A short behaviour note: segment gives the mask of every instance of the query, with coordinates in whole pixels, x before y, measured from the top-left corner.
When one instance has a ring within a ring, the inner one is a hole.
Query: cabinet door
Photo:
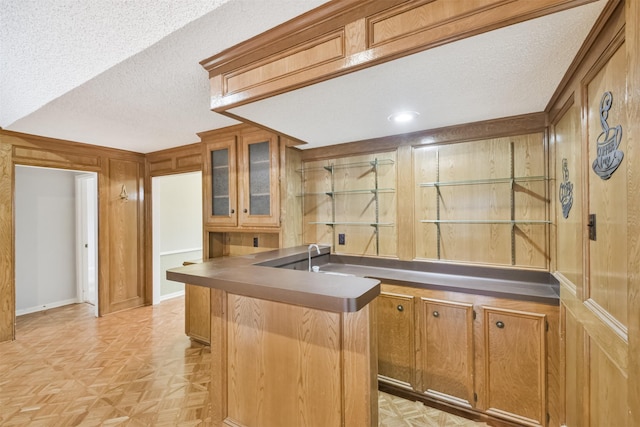
[[[414,383],[415,375],[414,297],[383,292],[377,299],[377,327],[378,349],[378,371],[383,380],[407,387],[411,387]]]
[[[437,300],[423,297],[421,301],[422,333],[422,387],[425,394],[460,405],[470,407],[474,406],[474,386],[473,308],[473,304]]]
[[[205,164],[204,182],[207,203],[205,207],[208,223],[220,225],[233,226],[238,224],[237,207],[236,138],[232,136],[225,139],[207,144],[207,160]]]
[[[279,182],[278,175],[279,171],[278,152],[278,141],[275,135],[265,132],[253,132],[242,136],[242,161],[240,165],[241,173],[239,178],[241,182],[240,187],[240,196],[241,204],[240,221],[241,225],[266,226],[279,226]]]
[[[186,284],[185,287],[185,331],[186,335],[195,340],[205,344],[210,344],[210,324],[211,320],[210,293],[210,289],[206,287]]]
[[[486,376],[486,412],[525,425],[544,425],[546,418],[546,368],[545,315],[541,314],[494,308],[484,307],[485,364]]]

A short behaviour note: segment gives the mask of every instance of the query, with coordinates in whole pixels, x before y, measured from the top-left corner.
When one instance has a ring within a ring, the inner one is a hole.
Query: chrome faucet
[[[316,250],[318,255],[320,255],[320,250],[318,245],[316,244],[310,244],[308,247],[308,271],[310,272],[312,271],[311,260],[311,251],[314,246]]]

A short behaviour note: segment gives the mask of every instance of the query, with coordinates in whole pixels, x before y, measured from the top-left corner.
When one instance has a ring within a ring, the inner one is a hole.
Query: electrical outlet
[[[338,244],[341,245],[345,245],[345,234],[341,233],[339,234],[338,235]]]
[[[254,237],[253,240],[253,247],[257,247],[256,248],[259,246],[258,243],[258,237]]]

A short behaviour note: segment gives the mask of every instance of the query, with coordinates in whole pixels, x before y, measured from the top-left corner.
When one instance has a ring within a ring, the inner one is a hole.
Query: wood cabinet
[[[195,285],[185,284],[185,334],[192,339],[203,344],[209,345],[211,341],[211,336],[210,332],[211,326],[211,313],[210,288]],[[195,264],[191,261],[186,261],[182,264],[185,266]]]
[[[383,284],[377,306],[379,359],[379,380],[385,390],[411,396],[423,401],[451,405],[478,419],[498,419],[529,426],[560,425],[559,380],[559,306],[456,292],[449,292],[397,285]],[[396,306],[403,304],[403,312],[398,312]],[[414,333],[405,331],[415,324]],[[406,309],[413,302],[414,309]],[[413,319],[402,317],[408,313]]]
[[[424,297],[420,299],[420,309],[421,319],[420,323],[421,349],[420,365],[422,377],[421,390],[431,396],[465,406],[472,407],[474,403],[474,363],[473,330],[473,304],[438,300]]]
[[[483,319],[485,362],[485,407],[487,412],[527,425],[545,425],[546,412],[545,408],[546,384],[545,374],[546,370],[546,322],[544,314],[510,310],[488,307],[483,307]]]
[[[232,228],[261,227],[277,227],[280,223],[279,177],[279,155],[277,135],[261,130],[234,127],[230,130],[201,134],[204,145],[203,190],[205,194],[205,225]]]
[[[377,327],[378,347],[378,372],[380,376],[401,386],[412,388],[415,381],[415,345],[414,296],[382,292],[377,299],[377,313],[378,323]]]
[[[210,288],[200,286],[185,284],[185,334],[193,340],[197,341],[203,344],[209,345],[211,340],[210,329],[211,317]]]

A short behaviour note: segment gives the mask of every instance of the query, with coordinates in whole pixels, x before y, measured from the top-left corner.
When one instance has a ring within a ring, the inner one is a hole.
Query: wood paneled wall
[[[332,246],[334,253],[375,256],[396,256],[398,237],[396,224],[397,212],[397,172],[395,151],[306,162],[302,173],[304,193],[304,211],[303,222],[305,243],[320,243]],[[344,242],[339,239],[340,234],[345,237]]]
[[[550,242],[547,148],[544,113],[474,123],[386,138],[307,150],[302,153],[304,164],[304,205],[303,222],[305,243],[317,242],[332,245],[335,252],[356,255],[395,257],[402,260],[421,259],[496,265],[548,270],[550,261]],[[374,222],[375,200],[371,193],[347,193],[354,190],[369,189],[374,186],[371,168],[345,167],[349,164],[366,164],[376,158],[393,164],[379,166],[378,188],[393,190],[378,193],[378,222],[392,224],[378,227],[378,234],[367,222]],[[462,223],[435,223],[438,218]],[[340,246],[339,234],[345,234],[346,242]],[[335,165],[332,180],[329,165]],[[512,225],[511,218],[521,222]],[[443,182],[439,188],[434,182]],[[512,175],[517,179],[511,184]]]
[[[99,187],[99,261],[101,266],[103,260],[107,260],[107,269],[100,268],[99,304],[104,314],[144,305],[147,301],[145,295],[145,235],[144,172],[144,157],[130,159],[107,159],[108,169],[102,172],[107,178]],[[129,195],[126,199],[121,196],[123,185]]]
[[[148,176],[157,176],[193,172],[202,170],[202,144],[198,142],[193,144],[178,147],[149,153],[146,156],[147,170]]]
[[[512,266],[548,270],[548,206],[545,140],[543,132],[454,144],[413,147],[415,219],[415,258]]]
[[[13,172],[15,164],[96,172],[98,177],[99,289],[99,315],[148,303],[145,294],[145,276],[146,272],[144,240],[146,235],[145,226],[145,184],[145,156],[141,154],[55,139],[0,130],[0,173],[2,177],[0,188],[0,305],[0,341],[14,339],[15,299],[13,232]],[[124,183],[129,196],[126,201],[119,197]]]
[[[568,427],[613,425],[626,426],[638,425],[640,393],[640,355],[638,346],[640,339],[640,305],[638,301],[640,200],[638,189],[640,162],[637,146],[639,114],[638,105],[638,31],[639,22],[637,1],[610,1],[580,55],[574,63],[548,108],[551,120],[550,134],[553,201],[555,208],[555,248],[552,266],[561,282],[561,325],[565,422]],[[601,179],[592,168],[597,155],[597,141],[605,126],[613,128],[619,125],[623,128],[619,148],[625,155],[617,171],[609,179]],[[566,219],[563,214],[560,198],[560,185],[566,186],[566,180],[573,184],[573,203]],[[601,117],[601,101],[608,90],[612,95],[611,109]],[[589,238],[589,214],[596,214],[596,240]]]
[[[13,210],[13,186],[14,168],[11,159],[11,144],[3,141],[0,134],[0,342],[14,339],[15,299],[14,250],[14,240],[13,235],[14,231]]]
[[[628,312],[633,314],[628,318],[628,352],[630,356],[628,367],[628,377],[633,379],[627,383],[628,393],[629,425],[640,425],[640,368],[640,316],[636,315],[640,312],[640,54],[640,2],[629,0],[625,5],[625,38],[627,62],[626,66],[627,102],[627,128],[626,132],[627,144],[627,160],[631,166],[628,170],[628,204],[627,217],[629,229],[627,235],[627,248],[629,264],[628,273],[628,294],[627,302]]]

